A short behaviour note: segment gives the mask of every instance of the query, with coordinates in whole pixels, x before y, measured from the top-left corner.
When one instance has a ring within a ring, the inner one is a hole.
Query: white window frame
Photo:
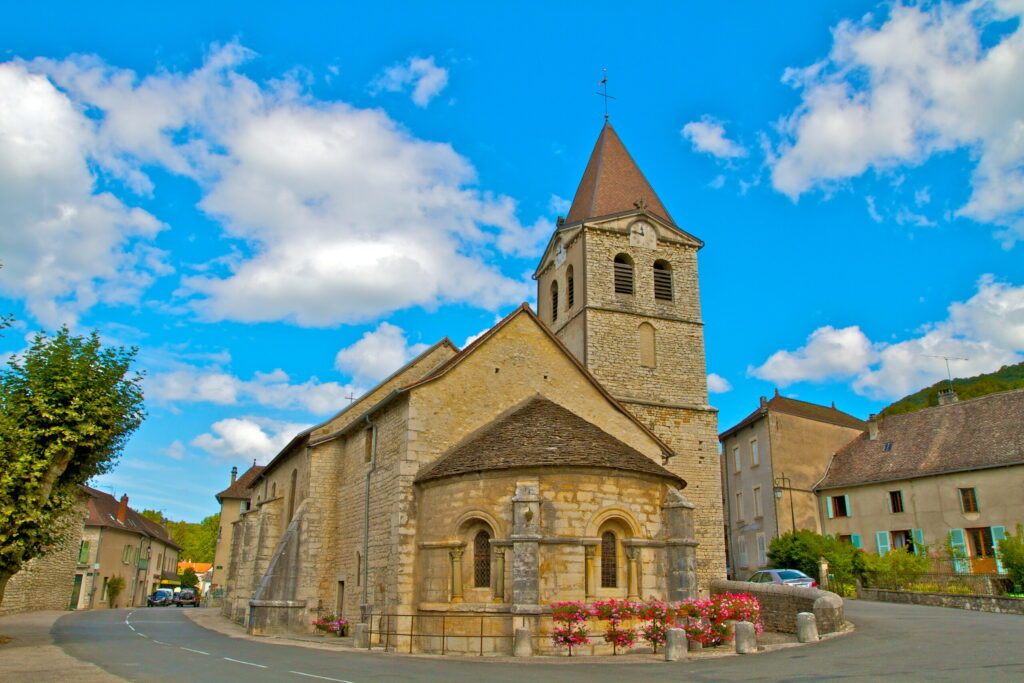
[[[745,536],[740,536],[738,544],[738,565],[741,567],[749,567],[748,558],[748,552],[746,538]]]
[[[752,467],[757,467],[760,463],[760,459],[758,442],[757,438],[754,438],[749,441],[751,452],[751,461]]]
[[[736,506],[737,520],[742,521],[746,518],[744,517],[743,500],[743,491],[737,491],[735,495],[736,499]]]
[[[766,550],[767,550],[765,534],[762,531],[756,534],[757,557],[758,561],[758,567],[763,567],[767,565]]]
[[[740,450],[739,446],[733,446],[734,472],[741,472],[741,459]]]
[[[752,492],[754,507],[754,517],[755,519],[763,517],[763,509],[761,497],[761,486],[754,486]]]

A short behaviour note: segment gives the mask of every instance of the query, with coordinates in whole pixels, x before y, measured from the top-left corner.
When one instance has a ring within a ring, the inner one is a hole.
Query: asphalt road
[[[345,681],[356,683],[375,681],[443,681],[457,683],[495,683],[531,681],[585,681],[589,683],[633,681],[752,681],[877,680],[1024,681],[1024,617],[928,607],[851,601],[847,603],[847,617],[857,625],[856,633],[812,645],[747,656],[671,664],[647,664],[624,662],[544,662],[540,658],[518,663],[327,651],[233,638],[199,627],[176,609],[107,610],[73,613],[57,621],[52,631],[56,644],[75,657],[95,664],[130,681],[243,681],[255,683],[266,681]]]

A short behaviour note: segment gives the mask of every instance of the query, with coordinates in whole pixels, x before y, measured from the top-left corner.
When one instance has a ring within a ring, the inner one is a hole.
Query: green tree
[[[108,608],[115,608],[119,596],[125,586],[125,581],[123,577],[119,576],[114,576],[108,581],[107,588]]]
[[[199,579],[194,569],[188,566],[183,572],[181,576],[180,583],[182,588],[193,588],[199,584]]]
[[[1014,591],[1018,593],[1024,592],[1024,527],[1020,523],[1016,527],[1016,534],[1007,534],[999,543],[998,552],[1005,570],[1009,575],[1014,585]]]
[[[0,374],[0,602],[8,580],[29,560],[44,553],[52,545],[61,526],[60,521],[73,510],[80,494],[78,487],[92,477],[109,471],[129,438],[145,418],[141,375],[130,370],[138,349],[104,348],[95,332],[85,337],[72,335],[66,327],[51,336],[36,334],[27,350],[11,358]]]
[[[863,553],[849,543],[841,541],[833,536],[824,536],[808,530],[800,530],[784,534],[773,539],[770,544],[767,555],[773,567],[797,569],[817,580],[819,572],[818,567],[819,558],[824,557],[829,565],[829,572],[840,591],[848,586],[852,589],[854,578],[859,576]]]
[[[183,560],[198,562],[213,562],[214,558],[219,521],[219,513],[207,517],[198,523],[167,520],[160,511],[144,510],[140,513],[148,519],[164,526],[175,542],[182,548],[180,556]]]

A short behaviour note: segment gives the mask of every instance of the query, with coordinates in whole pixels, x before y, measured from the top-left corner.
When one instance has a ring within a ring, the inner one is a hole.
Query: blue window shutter
[[[832,496],[826,496],[825,500],[827,515],[829,519],[832,519],[834,516],[832,501]]]
[[[858,549],[862,549],[862,540],[860,534],[851,534],[851,542],[854,547]]]
[[[966,540],[964,529],[950,529],[949,534],[951,547],[960,553],[962,557],[954,559],[954,564],[955,570],[959,573],[970,573],[970,566],[967,549]]]
[[[876,534],[876,545],[879,556],[885,556],[890,550],[890,537],[888,531],[878,531]]]
[[[852,508],[850,500],[848,495],[844,495],[845,504],[847,517],[852,517]]]
[[[924,551],[924,540],[923,531],[920,529],[912,529],[911,532],[914,545],[914,554],[921,555]]]
[[[999,541],[1003,540],[1006,536],[1005,526],[991,526],[991,532],[993,541],[993,545],[995,552],[997,571],[1000,575],[1004,573],[1004,569],[999,551]]]

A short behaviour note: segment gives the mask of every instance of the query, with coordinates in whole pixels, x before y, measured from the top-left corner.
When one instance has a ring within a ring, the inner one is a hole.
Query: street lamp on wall
[[[796,532],[795,513],[792,491],[791,480],[785,476],[784,472],[780,472],[780,476],[773,481],[776,500],[781,500],[783,490],[788,490],[789,494],[791,514],[791,531]]]

